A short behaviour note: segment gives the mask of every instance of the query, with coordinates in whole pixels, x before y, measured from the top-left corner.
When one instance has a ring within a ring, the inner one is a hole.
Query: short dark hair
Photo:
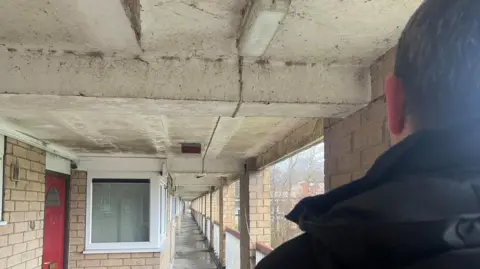
[[[394,74],[402,81],[405,88],[406,108],[408,117],[412,120],[414,129],[435,128],[475,118],[480,117],[480,0],[425,0],[409,21],[401,36],[398,44]]]

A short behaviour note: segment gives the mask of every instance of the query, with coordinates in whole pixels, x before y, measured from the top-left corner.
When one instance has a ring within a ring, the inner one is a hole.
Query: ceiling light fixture
[[[279,26],[285,18],[289,8],[291,0],[251,0],[247,7],[245,15],[243,19],[239,41],[238,48],[241,56],[251,56],[258,57],[264,55],[275,35]]]

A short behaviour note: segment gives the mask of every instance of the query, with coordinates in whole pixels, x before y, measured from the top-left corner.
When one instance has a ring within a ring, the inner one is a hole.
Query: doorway
[[[44,239],[43,268],[48,269],[64,269],[65,261],[65,243],[66,219],[67,205],[66,207],[67,195],[67,181],[66,176],[62,176],[55,174],[47,174],[46,178],[45,197],[45,212],[44,235]]]

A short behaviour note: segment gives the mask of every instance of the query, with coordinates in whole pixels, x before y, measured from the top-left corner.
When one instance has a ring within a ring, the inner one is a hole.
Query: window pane
[[[54,188],[52,188],[48,191],[45,203],[47,205],[45,205],[46,207],[55,206],[60,206],[60,197],[58,191]]]
[[[92,243],[136,242],[149,242],[150,219],[149,213],[150,205],[150,184],[148,180],[99,180],[93,179],[92,206]]]

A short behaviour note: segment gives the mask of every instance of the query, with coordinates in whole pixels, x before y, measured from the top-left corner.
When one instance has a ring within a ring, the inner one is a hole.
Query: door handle
[[[43,264],[43,268],[41,269],[56,269],[57,267],[57,263],[55,262],[46,262]]]

